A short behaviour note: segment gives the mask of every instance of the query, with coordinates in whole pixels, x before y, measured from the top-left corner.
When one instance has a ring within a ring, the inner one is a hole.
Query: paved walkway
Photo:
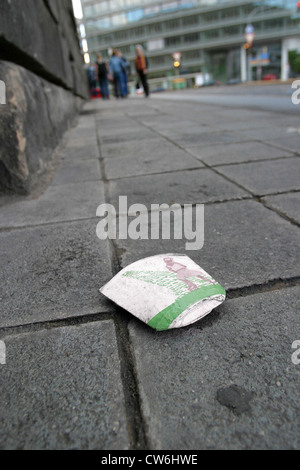
[[[0,365],[0,448],[9,449],[243,449],[247,448],[272,449],[300,448],[299,405],[300,366],[292,362],[292,344],[300,338],[299,324],[300,158],[299,135],[296,131],[295,118],[262,111],[233,109],[181,101],[161,100],[158,96],[149,100],[137,99],[126,101],[94,102],[87,104],[76,127],[69,132],[66,144],[60,153],[61,162],[49,187],[37,198],[3,199],[0,209],[1,308],[0,321],[0,339],[6,344],[6,365]],[[227,289],[229,299],[206,319],[186,329],[156,333],[101,296],[98,291],[120,268],[149,255],[185,251],[185,241],[133,241],[101,242],[96,236],[96,208],[106,201],[118,206],[119,195],[127,195],[129,204],[180,203],[205,203],[205,245],[201,251],[187,253]]]

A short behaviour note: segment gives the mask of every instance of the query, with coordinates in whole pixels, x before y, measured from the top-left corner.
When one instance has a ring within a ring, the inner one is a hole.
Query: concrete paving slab
[[[240,130],[239,133],[250,139],[253,139],[272,142],[273,139],[277,139],[281,136],[283,138],[285,138],[289,136],[288,127],[284,126],[276,127],[271,127],[261,126],[261,128],[245,130]],[[299,137],[299,142],[300,140],[300,135]]]
[[[232,131],[241,130],[246,131],[264,128],[265,129],[276,127],[278,125],[278,121],[274,127],[274,122],[269,120],[262,120],[262,117],[260,117],[260,120],[254,119],[248,120],[250,119],[235,121],[231,120],[224,122],[224,118],[222,121],[218,117],[217,123],[217,127],[224,130]]]
[[[138,203],[145,204],[149,209],[152,204],[188,204],[212,202],[245,197],[249,196],[249,194],[207,168],[191,171],[183,171],[166,174],[156,175],[155,179],[150,176],[143,176],[130,179],[125,178],[119,181],[110,181],[110,194],[112,203],[117,207],[120,195],[127,196],[129,205]]]
[[[96,140],[95,142],[87,145],[83,145],[73,146],[73,142],[68,144],[62,153],[62,161],[68,161],[72,162],[78,160],[83,161],[81,160],[99,159],[99,151],[98,146]]]
[[[100,162],[94,158],[90,160],[64,160],[57,171],[52,183],[55,186],[59,185],[63,185],[75,183],[82,183],[91,181],[95,182],[101,180]]]
[[[164,139],[158,136],[156,138],[143,140],[142,143],[139,140],[121,143],[101,144],[101,155],[103,158],[122,157],[130,157],[134,156],[143,158],[151,156],[151,158],[155,157],[159,152],[162,155],[166,154],[170,154],[174,149],[178,150],[178,147]]]
[[[300,181],[299,177],[300,171],[300,159],[296,157],[294,158],[284,159],[235,165],[230,166],[218,167],[218,171],[239,184],[255,195],[264,195],[290,191],[300,189]]]
[[[76,128],[84,129],[88,129],[92,127],[94,124],[94,119],[92,115],[84,115],[84,114],[79,116],[78,121]]]
[[[135,128],[133,132],[120,133],[118,130],[113,134],[109,135],[100,135],[101,144],[110,144],[134,141],[136,141],[138,135],[138,139],[141,143],[141,141],[151,139],[157,139],[157,133],[147,129],[148,128],[142,127],[144,128]]]
[[[91,182],[80,182],[72,184],[58,185],[51,185],[42,196],[37,199],[19,201],[13,204],[7,205],[0,208],[0,229],[44,224],[82,219],[87,219],[95,217],[97,207],[104,202],[104,198],[103,183],[99,181],[93,181]]]
[[[105,159],[105,170],[107,179],[113,179],[137,176],[170,172],[182,170],[193,169],[204,167],[202,163],[192,156],[181,150],[174,145],[168,143],[165,145],[161,144],[159,149],[155,154],[150,150],[143,149],[145,152],[139,152],[135,155],[128,157],[121,156],[120,158],[109,158]]]
[[[7,450],[127,450],[130,445],[126,422],[125,406],[120,373],[120,364],[114,324],[111,320],[81,326],[60,328],[5,338],[7,354],[7,364],[0,367],[0,401],[1,405],[0,424],[0,449]]]
[[[227,144],[236,142],[240,142],[245,141],[250,139],[236,134],[225,132],[214,132],[209,129],[202,133],[193,133],[189,134],[188,132],[176,135],[170,139],[181,146],[181,147],[186,148],[201,146],[205,146],[217,144]]]
[[[134,262],[149,256],[166,253],[183,253],[189,256],[227,289],[240,288],[247,286],[264,284],[272,280],[285,279],[300,275],[300,255],[299,251],[300,231],[298,227],[292,225],[275,213],[267,209],[261,204],[251,200],[246,201],[235,201],[205,206],[205,239],[204,247],[199,251],[186,251],[186,240],[176,241],[172,235],[170,240],[140,240],[136,241],[128,240],[119,240],[117,244],[122,254],[122,266],[125,267]]]
[[[266,206],[273,208],[288,217],[293,220],[300,225],[300,193],[289,193],[285,194],[276,196],[272,196],[264,198],[264,202],[268,205]]]
[[[76,148],[80,147],[81,149],[86,148],[88,148],[90,146],[97,146],[97,139],[95,131],[91,137],[82,138],[84,137],[76,137],[76,136],[71,139],[68,140],[67,144],[66,144],[68,148]]]
[[[226,106],[226,109],[217,109],[217,115],[222,118],[228,121],[232,120],[241,121],[248,121],[263,120],[267,122],[274,117],[274,114],[267,111],[249,109],[245,107],[241,109],[230,108]]]
[[[164,126],[167,128],[172,128],[173,124],[178,125],[183,122],[181,118],[168,114],[164,113],[163,109],[157,116],[145,117],[139,119],[139,121],[148,126],[152,128],[159,128],[160,126]],[[192,122],[194,125],[194,121],[189,121]]]
[[[298,154],[300,154],[300,135],[290,135],[283,137],[279,138],[275,138],[275,136],[271,141],[270,139],[266,139],[267,143],[269,142],[274,145],[278,145],[278,146],[283,148],[294,152]]]
[[[220,130],[216,128],[210,126],[206,126],[200,125],[194,122],[190,123],[182,122],[171,126],[167,125],[160,125],[158,130],[160,134],[167,137],[171,140],[175,140],[179,139],[184,141],[188,138],[194,139],[196,135],[197,136],[214,132],[220,132]]]
[[[97,132],[100,137],[110,137],[119,136],[119,137],[128,135],[133,136],[137,136],[136,132],[140,130],[145,130],[145,127],[138,124],[134,121],[124,117],[121,121],[116,120],[111,122],[98,123],[97,128]]]
[[[1,300],[0,327],[16,326],[38,322],[55,320],[111,310],[111,306],[98,292],[99,288],[111,279],[112,275],[107,242],[99,240],[96,236],[96,220],[57,224],[37,228],[0,232],[1,285],[0,296]]]
[[[157,333],[135,320],[130,323],[130,335],[135,356],[143,415],[146,422],[151,450],[183,450],[222,449],[226,450],[269,449],[298,449],[300,444],[299,419],[300,400],[298,391],[300,384],[299,366],[292,364],[292,344],[296,340],[300,325],[298,312],[300,307],[299,299],[300,287],[232,300],[222,305],[210,316],[191,327],[182,330]]]
[[[241,163],[259,160],[263,160],[284,157],[292,157],[292,153],[278,148],[255,141],[251,141],[249,142],[236,143],[225,145],[216,145],[202,148],[201,146],[188,149],[191,153],[209,165],[213,166],[232,163]]]
[[[83,127],[77,126],[70,131],[69,132],[68,136],[69,140],[73,140],[82,139],[83,141],[91,139],[94,139],[95,133],[95,124],[94,120],[90,120],[90,125],[87,127]]]
[[[143,119],[143,117],[153,116],[157,116],[159,114],[158,110],[153,107],[147,107],[144,107],[141,109],[130,110],[127,114],[128,114],[128,116],[140,119]]]

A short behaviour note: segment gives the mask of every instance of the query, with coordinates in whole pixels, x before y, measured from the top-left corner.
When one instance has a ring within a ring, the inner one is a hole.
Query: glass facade
[[[162,0],[160,1],[152,0],[82,0],[83,11],[85,20],[87,21],[91,30],[95,21],[100,16],[105,16],[110,25],[119,25],[117,18],[122,10],[122,19],[120,24],[130,24],[150,17],[197,7],[217,7],[222,8],[227,3],[233,4],[234,0]],[[296,0],[265,0],[259,1],[247,2],[252,10],[262,5],[275,9],[288,10],[295,10]],[[223,14],[223,18],[228,18],[236,16],[238,7],[232,7],[225,10]],[[215,15],[211,13],[211,20],[213,20]]]
[[[212,72],[216,79],[227,80],[236,78],[241,72],[241,48],[245,42],[244,34],[247,23],[252,23],[256,31],[255,44],[259,47],[277,47],[284,38],[300,36],[300,20],[292,15],[297,5],[297,0],[268,0],[260,1],[230,0],[81,0],[84,14],[83,23],[91,60],[95,60],[96,55],[100,50],[107,58],[109,48],[114,47],[120,48],[130,61],[134,60],[136,44],[142,44],[146,49],[150,65],[150,76],[156,77],[172,73],[172,53],[178,51],[182,52],[182,68],[191,73],[207,70]],[[280,58],[273,63],[272,70],[280,75]]]

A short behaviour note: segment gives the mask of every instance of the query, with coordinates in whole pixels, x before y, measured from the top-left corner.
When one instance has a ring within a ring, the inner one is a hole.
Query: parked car
[[[231,79],[225,84],[230,85],[237,85],[242,83],[240,79],[236,78],[237,79]]]
[[[267,74],[262,77],[262,80],[277,80],[278,78],[275,74],[269,73],[271,74]]]

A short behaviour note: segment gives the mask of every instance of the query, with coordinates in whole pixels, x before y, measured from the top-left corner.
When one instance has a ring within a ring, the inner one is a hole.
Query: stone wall
[[[64,133],[72,123],[88,94],[88,85],[78,41],[71,0],[1,0],[0,31],[0,80],[6,84],[6,104],[0,104],[0,189],[28,193],[37,183],[41,175],[45,173],[51,164],[53,153]]]

